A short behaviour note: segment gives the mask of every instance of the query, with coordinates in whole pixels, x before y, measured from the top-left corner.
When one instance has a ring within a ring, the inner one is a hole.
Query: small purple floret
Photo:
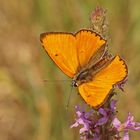
[[[102,125],[106,123],[107,123],[108,120],[113,118],[115,113],[116,107],[117,100],[116,102],[116,100],[112,100],[110,104],[110,108],[99,108],[98,112],[103,116],[97,121],[96,126],[98,125]]]
[[[118,88],[122,90],[123,92],[124,90],[124,86],[127,81],[128,81],[128,77],[127,77],[119,83],[117,84]]]
[[[85,132],[89,131],[90,127],[90,126],[92,122],[89,118],[92,114],[94,111],[95,110],[90,110],[90,112],[86,112],[85,108],[81,109],[80,106],[76,106],[75,108],[76,108],[77,119],[75,119],[75,122],[72,126],[71,124],[71,128],[76,127],[80,125],[84,125],[83,126],[79,131],[80,135],[81,134]]]
[[[124,123],[122,123],[116,118],[115,117],[113,121],[112,122],[113,126],[115,127],[118,132],[119,132],[123,131],[124,133],[123,140],[129,140],[129,132],[127,131],[132,130],[136,131],[140,130],[140,123],[136,122],[134,122],[134,116],[131,115],[129,111],[127,119]]]

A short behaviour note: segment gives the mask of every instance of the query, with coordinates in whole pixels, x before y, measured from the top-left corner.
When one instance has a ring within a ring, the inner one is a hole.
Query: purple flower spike
[[[104,138],[108,139],[119,140],[129,140],[129,130],[139,131],[140,129],[140,123],[138,122],[134,122],[134,117],[129,113],[128,112],[128,116],[125,122],[123,123],[122,124],[116,116],[116,105],[117,101],[112,99],[108,107],[104,106],[95,111],[96,110],[90,109],[90,111],[87,111],[86,107],[80,108],[80,106],[76,106],[76,112],[77,116],[73,125],[71,125],[71,128],[81,126],[83,127],[79,129],[80,137],[83,140],[103,140]]]

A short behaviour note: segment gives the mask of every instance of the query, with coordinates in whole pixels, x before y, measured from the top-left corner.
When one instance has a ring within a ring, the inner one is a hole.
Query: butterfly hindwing
[[[125,79],[127,75],[127,67],[124,61],[118,56],[116,56],[107,67],[106,67],[101,70],[93,77],[92,81],[88,82],[83,84],[78,87],[80,95],[82,96],[86,103],[90,105],[95,108],[96,108],[102,105],[108,96],[114,85],[115,85],[119,82]]]

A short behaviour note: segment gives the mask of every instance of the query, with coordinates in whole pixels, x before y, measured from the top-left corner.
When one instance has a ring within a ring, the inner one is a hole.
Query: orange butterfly
[[[107,98],[110,92],[116,84],[120,82],[126,78],[127,74],[127,67],[124,61],[118,55],[114,57],[110,57],[107,52],[106,47],[106,40],[104,40],[101,36],[94,32],[90,30],[83,29],[74,34],[70,33],[57,32],[45,33],[41,33],[40,38],[41,42],[48,54],[60,69],[68,76],[73,79],[72,84],[73,86],[78,87],[79,92],[82,97],[85,101],[88,104],[95,108],[96,108],[102,105]]]

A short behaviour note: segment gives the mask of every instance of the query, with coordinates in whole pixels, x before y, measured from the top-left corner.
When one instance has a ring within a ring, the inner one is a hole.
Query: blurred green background
[[[108,18],[110,23],[109,27],[110,33],[110,50],[115,54],[120,54],[127,62],[129,70],[129,79],[125,87],[125,92],[120,94],[118,104],[119,118],[124,121],[129,110],[135,116],[135,120],[140,121],[140,0],[119,0],[115,1],[107,0],[41,0],[1,0],[0,3],[0,140],[79,140],[78,129],[70,129],[70,125],[73,123],[75,115],[74,105],[80,102],[81,97],[73,92],[68,110],[65,109],[66,107],[68,96],[70,92],[70,82],[64,82],[60,80],[68,79],[54,64],[47,55],[41,46],[39,39],[40,33],[50,31],[65,31],[75,32],[82,28],[90,28],[89,17],[90,13],[98,4],[108,10]],[[131,135],[131,140],[140,140],[140,132],[133,132]],[[50,82],[43,82],[46,78]],[[59,80],[54,83],[50,80]]]

